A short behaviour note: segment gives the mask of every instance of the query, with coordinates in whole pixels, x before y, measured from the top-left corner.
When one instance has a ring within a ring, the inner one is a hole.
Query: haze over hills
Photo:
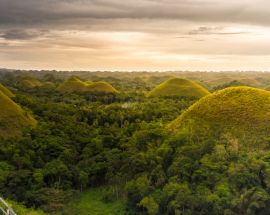
[[[155,87],[148,95],[150,97],[183,97],[200,98],[208,94],[209,94],[208,90],[203,87],[195,82],[186,79],[178,78],[172,78],[168,80]]]
[[[269,137],[270,127],[270,92],[264,90],[248,87],[231,87],[216,92],[201,99],[189,108],[178,118],[170,124],[169,128],[175,132],[179,132],[185,130],[195,139],[200,140],[207,138],[216,138],[221,141],[223,139],[238,148],[261,149],[269,146],[263,144],[267,142],[264,138]]]

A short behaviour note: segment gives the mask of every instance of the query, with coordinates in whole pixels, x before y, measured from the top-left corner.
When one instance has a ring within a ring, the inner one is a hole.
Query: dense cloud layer
[[[182,0],[178,1],[172,0],[127,0],[123,1],[115,0],[22,0],[0,0],[0,23],[6,25],[29,24],[27,25],[46,24],[57,22],[65,23],[76,22],[84,19],[95,21],[92,19],[117,19],[122,18],[131,19],[176,19],[200,22],[204,21],[211,22],[225,22],[252,23],[260,25],[266,25],[270,24],[269,14],[270,10],[270,3],[266,0],[245,0],[235,1],[231,0],[227,1],[221,0]]]
[[[123,1],[115,0],[0,0],[0,62],[2,67],[32,67],[36,68],[45,67],[65,68],[80,69],[176,69],[207,69],[215,69],[221,67],[221,69],[248,69],[248,67],[262,69],[268,69],[268,56],[270,56],[269,29],[270,21],[268,17],[270,12],[270,2],[266,0],[241,0],[237,1],[211,0],[128,0]],[[257,60],[242,65],[247,61],[245,56],[261,57],[260,66],[258,66]],[[51,65],[47,63],[48,56],[54,56],[54,62],[50,61]]]

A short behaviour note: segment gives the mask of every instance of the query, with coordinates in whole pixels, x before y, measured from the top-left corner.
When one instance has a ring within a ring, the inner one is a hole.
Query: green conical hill
[[[162,83],[154,88],[148,95],[150,97],[187,97],[200,98],[204,96],[209,94],[208,90],[203,87],[200,85],[192,81],[186,79],[176,78],[172,78]]]
[[[218,91],[199,100],[174,121],[169,125],[169,129],[176,132],[186,131],[195,142],[199,142],[208,139],[214,138],[215,140],[228,142],[237,148],[242,147],[246,147],[250,149],[269,147],[270,127],[270,92],[264,90],[248,87],[233,87]]]

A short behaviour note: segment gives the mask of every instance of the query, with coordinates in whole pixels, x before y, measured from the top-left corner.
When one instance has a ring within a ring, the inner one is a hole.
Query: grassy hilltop
[[[72,76],[63,82],[58,88],[59,91],[67,93],[74,92],[92,92],[111,93],[117,93],[117,90],[109,84],[110,83],[99,81],[101,82],[96,82],[86,81],[84,82],[79,79],[79,78]]]
[[[242,147],[241,143],[245,143],[245,146],[253,148],[259,147],[265,142],[265,138],[270,136],[270,92],[264,90],[248,87],[231,87],[217,92],[203,98],[194,104],[170,125],[170,128],[175,131],[179,131],[185,129],[189,131],[194,138],[201,139],[214,137],[228,141],[236,147]]]
[[[16,137],[21,135],[23,129],[27,127],[35,126],[36,124],[36,120],[26,112],[18,105],[10,99],[10,98],[0,91],[0,137],[4,138],[11,137]]]
[[[208,94],[209,94],[208,90],[203,87],[200,85],[192,81],[186,79],[176,78],[172,78],[162,83],[153,89],[148,95],[150,97],[176,97],[189,97],[200,98]]]

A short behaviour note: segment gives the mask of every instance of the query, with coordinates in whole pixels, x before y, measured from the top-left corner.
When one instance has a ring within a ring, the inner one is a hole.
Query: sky
[[[189,70],[194,71],[219,71],[223,70],[270,71],[270,0],[155,0],[4,0],[0,0],[0,68],[29,69],[82,70],[97,71],[95,70],[147,71]]]

